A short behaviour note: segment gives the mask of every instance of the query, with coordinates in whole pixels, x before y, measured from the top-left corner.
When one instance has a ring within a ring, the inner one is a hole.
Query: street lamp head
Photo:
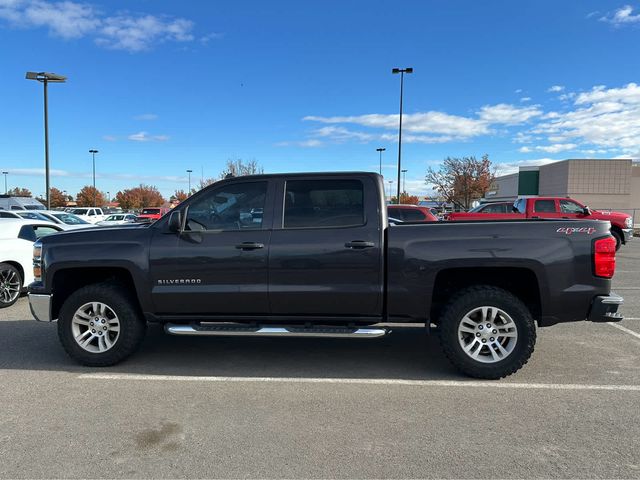
[[[376,151],[380,152],[385,151],[386,151],[386,148],[377,148]]]
[[[194,171],[189,169],[185,171],[188,173],[192,173]]]
[[[402,169],[401,172],[403,173],[405,173],[409,170],[405,169]]]
[[[9,172],[7,171],[3,171],[2,174],[4,175],[8,175]]]
[[[36,80],[41,82],[62,83],[66,81],[67,77],[53,73],[45,72],[27,72],[24,78],[31,80]]]
[[[405,69],[405,73],[409,73],[407,74],[413,73],[413,69],[414,68],[410,67]]]
[[[401,68],[393,68],[392,70],[392,74],[405,73],[413,73],[413,68],[409,67],[410,68],[399,69]]]
[[[98,153],[98,150],[94,149],[90,149],[89,152],[89,153],[94,154]]]

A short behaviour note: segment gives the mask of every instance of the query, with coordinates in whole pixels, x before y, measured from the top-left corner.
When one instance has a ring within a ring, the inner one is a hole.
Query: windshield
[[[77,225],[88,224],[90,223],[73,214],[64,212],[54,213],[52,215],[64,223],[68,225]]]
[[[44,205],[38,204],[31,204],[27,205],[23,205],[24,208],[28,210],[44,210],[46,209]]]
[[[160,214],[160,209],[158,208],[146,208],[142,210],[142,214]]]
[[[88,211],[88,209],[84,208],[78,208],[71,210],[71,214],[72,213],[76,215],[86,215]]]
[[[33,211],[21,211],[17,212],[20,217],[27,219],[39,220],[50,221],[50,219],[49,219],[43,215]]]

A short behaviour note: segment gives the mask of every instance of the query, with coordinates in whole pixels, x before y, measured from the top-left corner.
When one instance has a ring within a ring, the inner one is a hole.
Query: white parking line
[[[618,323],[607,322],[607,324],[622,331],[639,339],[640,339],[640,333],[639,333],[617,324]]]
[[[382,379],[334,378],[286,377],[243,377],[209,376],[154,375],[132,374],[111,374],[91,373],[89,374],[81,374],[78,378],[85,380],[153,381],[182,382],[223,382],[269,383],[326,384],[384,385],[418,386],[427,387],[454,387],[477,388],[513,389],[579,390],[592,390],[640,392],[640,385],[602,385],[580,384],[526,383],[517,383],[481,381],[425,380]]]

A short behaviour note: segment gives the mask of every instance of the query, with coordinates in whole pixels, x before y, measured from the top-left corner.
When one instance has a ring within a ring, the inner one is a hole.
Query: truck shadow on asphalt
[[[0,369],[57,371],[79,373],[118,373],[156,375],[259,377],[376,378],[419,379],[466,379],[452,367],[443,355],[436,335],[427,336],[424,327],[394,327],[391,335],[378,339],[322,339],[222,337],[181,337],[166,335],[159,325],[150,325],[145,339],[139,351],[121,364],[105,368],[92,368],[80,366],[67,356],[57,338],[57,325],[23,321],[1,321],[0,326]]]

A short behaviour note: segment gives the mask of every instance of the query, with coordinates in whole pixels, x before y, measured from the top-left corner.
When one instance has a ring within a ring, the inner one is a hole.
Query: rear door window
[[[556,213],[555,200],[536,200],[534,206],[534,212],[539,213]]]
[[[323,228],[361,226],[365,224],[364,207],[364,188],[361,180],[294,180],[286,182],[283,228]]]

